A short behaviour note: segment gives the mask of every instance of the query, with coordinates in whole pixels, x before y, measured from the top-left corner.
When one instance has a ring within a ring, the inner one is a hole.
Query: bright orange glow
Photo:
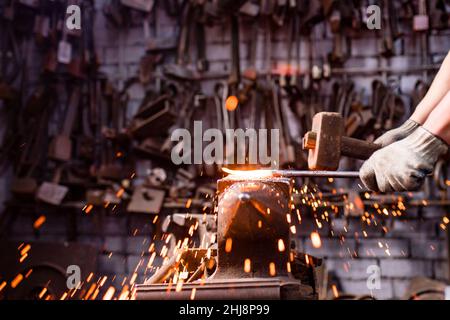
[[[11,286],[13,289],[17,287],[24,278],[22,274],[19,273],[12,281],[11,284]]]
[[[116,194],[117,197],[120,198],[122,197],[125,191],[122,187],[121,189],[118,190]]]
[[[128,285],[125,285],[122,289],[122,290],[118,299],[119,300],[127,300],[128,298],[130,293]]]
[[[337,297],[338,299],[339,295],[336,285],[332,285],[332,289],[333,295],[336,299]]]
[[[193,288],[191,292],[190,299],[190,300],[194,300],[195,299],[196,289],[197,288]]]
[[[276,274],[276,268],[275,263],[271,262],[269,265],[269,272],[270,276],[275,276]]]
[[[222,168],[222,171],[229,174],[232,178],[252,179],[256,179],[267,178],[272,176],[272,171],[270,170],[247,170],[249,171],[243,170],[233,170],[226,168]]]
[[[311,235],[311,240],[314,248],[320,248],[322,244],[321,241],[321,239],[319,233],[315,232],[312,232]]]
[[[247,258],[246,260],[245,258],[244,265],[244,270],[247,274],[248,273],[251,271],[251,260]]]
[[[229,253],[230,251],[231,253],[232,247],[232,238],[227,238],[225,246],[225,252]]]
[[[32,247],[28,244],[24,246],[20,253],[22,255],[24,255],[28,253],[28,252],[31,248]]]
[[[85,210],[85,213],[88,214],[92,211],[93,207],[94,206],[90,204],[90,205],[87,206]]]
[[[42,299],[47,291],[47,288],[44,287],[41,291],[38,296],[40,300],[41,299]]]
[[[281,239],[279,239],[278,242],[278,249],[280,252],[284,252],[285,250],[285,245],[283,240]]]
[[[26,253],[20,257],[19,262],[21,263],[28,257],[28,253]]]
[[[226,100],[225,105],[227,110],[230,111],[234,111],[238,107],[239,101],[237,97],[235,96],[229,96]]]
[[[103,297],[103,300],[111,300],[113,297],[115,292],[115,288],[111,286],[111,288],[110,286]]]
[[[34,229],[38,229],[45,223],[46,219],[47,218],[43,215],[41,216],[34,222],[33,227]]]

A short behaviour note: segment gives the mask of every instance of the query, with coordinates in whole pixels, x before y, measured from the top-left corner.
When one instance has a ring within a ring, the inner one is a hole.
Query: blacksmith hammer
[[[312,130],[306,133],[303,139],[303,149],[309,150],[308,161],[308,167],[312,170],[329,170],[333,171],[338,169],[341,155],[363,160],[367,160],[374,152],[381,148],[381,145],[376,144],[362,140],[344,136],[344,120],[339,113],[327,112],[320,112],[313,117]]]

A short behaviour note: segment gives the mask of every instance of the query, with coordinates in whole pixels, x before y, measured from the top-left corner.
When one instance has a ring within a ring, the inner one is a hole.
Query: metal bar
[[[297,170],[273,170],[272,173],[274,176],[289,177],[312,177],[335,178],[346,178],[350,179],[355,178],[359,178],[359,171],[319,171]]]

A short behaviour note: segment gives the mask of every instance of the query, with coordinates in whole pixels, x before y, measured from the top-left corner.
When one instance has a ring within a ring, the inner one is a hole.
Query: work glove
[[[448,151],[448,145],[444,141],[437,137],[419,125],[414,132],[402,140],[393,143],[375,152],[363,165],[360,170],[360,177],[364,185],[369,189],[373,191],[389,192],[398,191],[414,191],[421,187],[426,176],[432,173],[434,167],[439,157]]]
[[[388,131],[375,140],[374,143],[379,144],[383,147],[385,147],[393,143],[403,139],[410,135],[413,132],[420,126],[418,123],[410,119],[409,118],[406,122],[399,127]]]

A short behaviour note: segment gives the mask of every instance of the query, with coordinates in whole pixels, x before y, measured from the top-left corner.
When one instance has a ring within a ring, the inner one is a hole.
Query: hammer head
[[[342,138],[344,131],[344,125],[342,116],[338,113],[326,112],[319,112],[313,118],[312,127],[312,131],[308,132],[303,139],[303,148],[309,150],[308,161],[308,167],[312,170],[338,170],[339,162],[341,155],[341,148]]]

